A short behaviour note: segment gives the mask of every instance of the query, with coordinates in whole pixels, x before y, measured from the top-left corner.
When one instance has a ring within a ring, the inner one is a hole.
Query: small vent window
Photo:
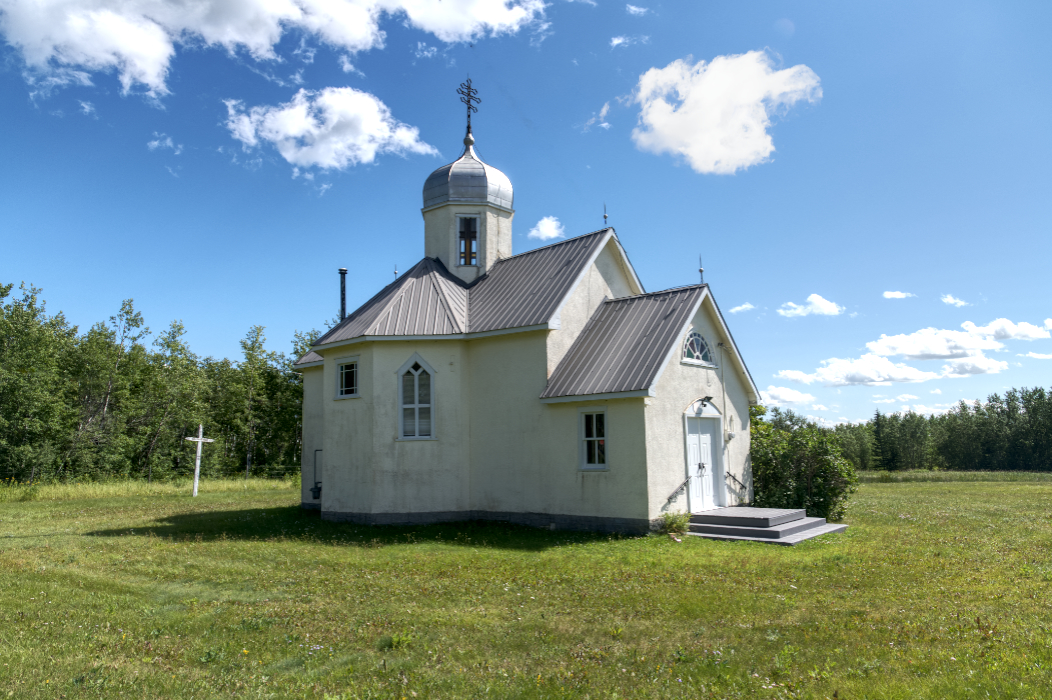
[[[337,397],[358,396],[357,371],[357,362],[340,364],[338,368],[338,378]]]
[[[683,355],[684,360],[698,363],[709,364],[715,364],[708,344],[703,337],[694,330],[688,336],[684,346]]]
[[[459,265],[477,265],[478,231],[477,233],[478,222],[477,218],[469,217],[459,218]]]

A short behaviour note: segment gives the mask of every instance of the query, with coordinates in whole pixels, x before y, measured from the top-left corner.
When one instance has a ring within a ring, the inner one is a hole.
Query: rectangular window
[[[584,468],[605,468],[606,464],[605,423],[605,412],[582,413],[584,423],[583,428]]]
[[[419,363],[415,364],[401,376],[402,438],[432,438],[431,376]]]
[[[477,218],[469,217],[463,217],[459,219],[459,265],[477,265]]]
[[[337,397],[358,396],[357,373],[357,362],[351,362],[338,365],[338,378]]]

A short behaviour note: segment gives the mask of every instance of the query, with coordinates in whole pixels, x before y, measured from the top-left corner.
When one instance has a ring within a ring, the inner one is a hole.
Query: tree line
[[[960,402],[945,414],[926,416],[911,412],[883,414],[878,410],[866,423],[837,425],[832,431],[838,439],[842,453],[858,470],[929,470],[1052,471],[1052,390],[1024,387],[989,396],[986,401]],[[805,419],[792,412],[773,409],[770,421],[783,428],[806,423]]]
[[[201,471],[206,475],[276,475],[299,466],[301,445],[302,383],[292,364],[318,336],[318,332],[295,333],[290,354],[267,351],[264,326],[252,326],[240,342],[242,354],[238,361],[196,356],[187,345],[183,324],[177,320],[153,336],[130,298],[108,322],[97,322],[83,333],[60,313],[49,314],[37,288],[23,284],[13,295],[13,284],[0,285],[0,479],[20,481],[126,478],[169,479],[192,474],[195,446],[183,438],[196,435],[199,423],[215,443],[204,448]]]

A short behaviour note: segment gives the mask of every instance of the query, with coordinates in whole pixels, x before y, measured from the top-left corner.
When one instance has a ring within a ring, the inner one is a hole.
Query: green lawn
[[[102,697],[565,698],[829,698],[1038,698],[1052,694],[1052,482],[871,483],[862,485],[848,512],[849,531],[790,547],[653,536],[629,539],[484,524],[402,528],[328,524],[298,509],[298,490],[274,482],[207,483],[196,502],[172,487],[42,487],[25,503],[0,494],[0,697]]]

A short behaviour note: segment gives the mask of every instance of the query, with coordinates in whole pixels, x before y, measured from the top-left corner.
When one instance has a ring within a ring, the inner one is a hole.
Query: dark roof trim
[[[642,398],[651,397],[655,395],[652,389],[595,394],[573,395],[545,398],[541,398],[541,403],[550,404],[556,403],[587,402],[601,401],[617,399],[634,398]]]

